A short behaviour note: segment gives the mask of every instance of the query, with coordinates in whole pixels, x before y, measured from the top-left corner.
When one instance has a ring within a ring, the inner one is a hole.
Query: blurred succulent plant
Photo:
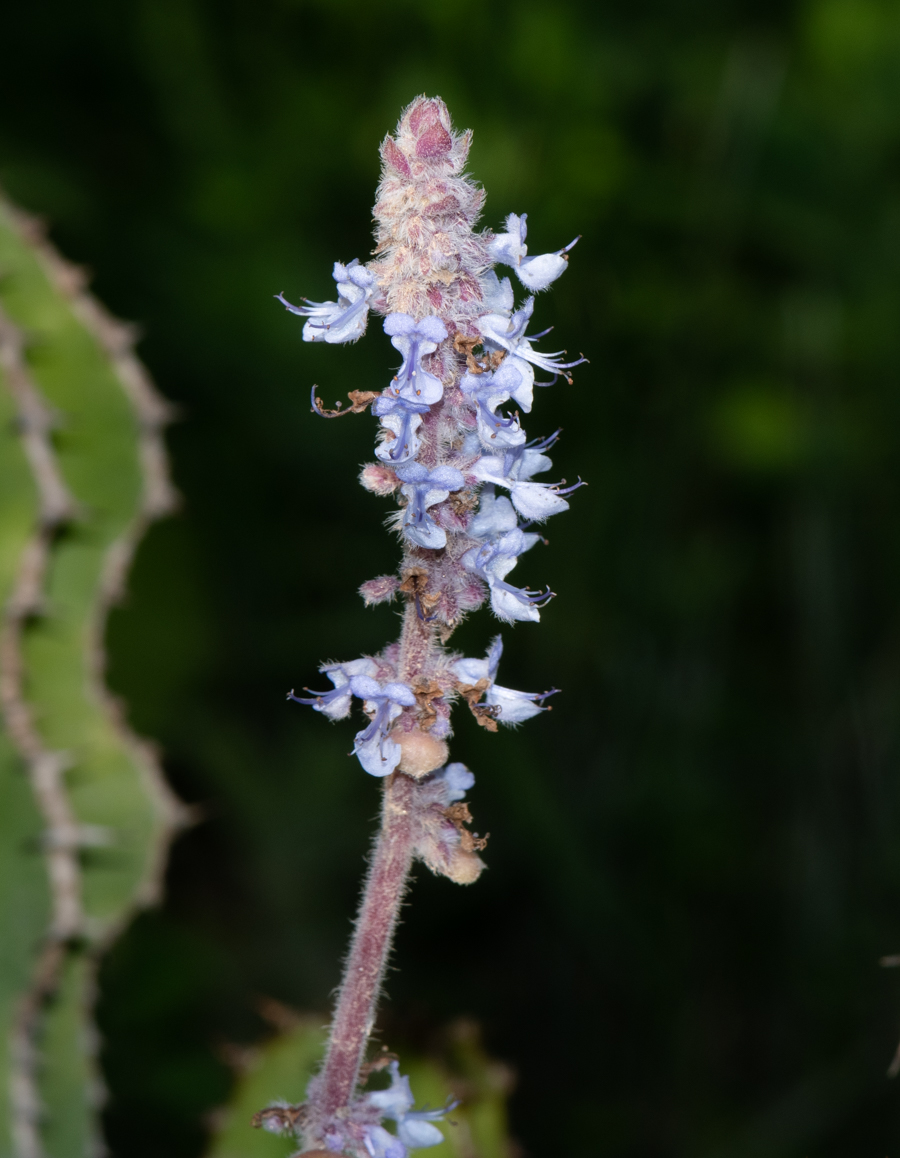
[[[79,1158],[102,1150],[97,1115],[102,1100],[92,1016],[95,971],[99,957],[136,910],[158,898],[168,843],[187,815],[165,784],[153,747],[130,732],[121,708],[104,685],[104,633],[108,611],[121,594],[134,551],[149,523],[176,505],[160,433],[170,414],[132,350],[134,335],[85,292],[85,275],[54,252],[40,225],[0,197],[0,599],[4,610],[0,644],[0,1014],[4,1045],[0,1058],[0,1158]]]

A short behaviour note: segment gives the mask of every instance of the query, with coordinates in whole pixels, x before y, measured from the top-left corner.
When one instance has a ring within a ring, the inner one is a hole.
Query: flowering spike
[[[446,640],[465,615],[489,598],[494,615],[506,622],[537,621],[553,592],[513,586],[506,578],[524,553],[543,540],[526,528],[568,508],[568,497],[582,485],[534,481],[553,466],[547,453],[561,432],[529,441],[519,415],[532,412],[536,368],[556,378],[585,361],[536,350],[528,332],[537,293],[561,275],[574,242],[553,254],[528,257],[525,215],[508,215],[504,234],[476,231],[485,194],[464,172],[472,135],[455,132],[443,101],[422,96],[413,101],[381,146],[382,172],[374,211],[377,243],[373,261],[334,266],[338,301],[294,306],[278,295],[287,310],[306,319],[303,335],[307,341],[347,342],[362,336],[370,310],[378,314],[403,363],[381,393],[352,391],[351,407],[326,410],[313,387],[312,409],[325,418],[370,409],[379,425],[373,462],[359,476],[364,487],[399,504],[388,522],[400,533],[404,551],[398,575],[367,580],[360,589],[368,605],[402,597],[405,603],[401,638],[374,656],[322,666],[334,688],[288,697],[336,721],[361,705],[366,724],[356,733],[353,750],[366,772],[383,781],[383,821],[338,999],[325,1064],[309,1086],[307,1104],[290,1119],[307,1146],[368,1158],[406,1158],[411,1149],[435,1145],[443,1138],[436,1124],[447,1110],[414,1110],[409,1083],[392,1061],[390,1087],[373,1093],[359,1090],[360,1069],[407,874],[415,858],[457,883],[471,883],[480,875],[486,839],[471,832],[466,794],[475,779],[463,765],[448,762],[451,708],[461,698],[488,732],[519,724],[547,710],[548,693],[519,692],[495,683],[503,643],[496,637],[484,659],[461,658],[445,651]],[[518,309],[509,277],[499,278],[493,263],[506,263],[532,293]]]

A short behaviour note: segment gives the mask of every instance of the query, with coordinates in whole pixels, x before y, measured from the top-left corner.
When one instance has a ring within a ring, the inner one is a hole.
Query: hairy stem
[[[398,679],[411,685],[415,683],[427,666],[436,644],[436,633],[433,625],[425,621],[421,603],[409,599],[405,608],[402,631],[400,639],[400,651],[398,663]]]
[[[381,827],[367,879],[334,1015],[328,1049],[320,1080],[317,1110],[326,1118],[349,1104],[356,1086],[367,1041],[374,1023],[376,1004],[412,861],[413,845],[411,802],[415,784],[408,776],[398,772],[390,775],[385,782]]]
[[[381,826],[366,882],[334,1015],[326,1058],[312,1097],[316,1118],[322,1122],[349,1105],[357,1085],[366,1046],[374,1024],[377,1003],[412,862],[414,843],[412,804],[417,783],[399,770],[388,777],[384,783]],[[407,682],[414,682],[427,663],[435,644],[435,630],[423,619],[414,600],[407,601],[400,642],[399,677]]]

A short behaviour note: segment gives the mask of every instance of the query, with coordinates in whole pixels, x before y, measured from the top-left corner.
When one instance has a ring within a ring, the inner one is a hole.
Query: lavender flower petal
[[[369,302],[375,289],[374,276],[355,259],[346,266],[339,262],[334,263],[333,276],[338,288],[338,301],[319,303],[307,301],[304,306],[294,306],[280,294],[275,296],[290,312],[309,319],[303,327],[303,339],[310,342],[321,341],[331,344],[355,341],[362,336],[366,328]]]
[[[506,220],[506,232],[495,236],[488,244],[488,251],[493,260],[512,267],[520,281],[535,293],[545,289],[566,270],[569,252],[579,239],[575,239],[562,249],[553,253],[531,257],[527,256],[528,248],[525,242],[527,234],[527,215],[509,214]]]

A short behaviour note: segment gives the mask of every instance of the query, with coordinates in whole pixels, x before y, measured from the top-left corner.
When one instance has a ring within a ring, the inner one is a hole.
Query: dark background
[[[372,455],[372,418],[325,424],[308,412],[313,381],[329,404],[352,388],[381,389],[397,359],[377,325],[353,348],[312,348],[271,295],[332,297],[331,262],[368,256],[378,143],[417,92],[443,95],[458,125],[475,129],[470,168],[488,190],[486,225],[527,210],[534,253],[583,237],[564,278],[538,302],[537,322],[592,363],[538,398],[529,433],[565,428],[554,458],[560,474],[590,481],[515,575],[559,592],[539,624],[507,629],[503,681],[530,690],[562,686],[551,714],[494,737],[461,718],[453,754],[476,770],[475,827],[492,832],[488,873],[472,889],[418,875],[389,983],[391,1032],[420,1042],[459,1013],[479,1018],[489,1050],[518,1070],[512,1128],[527,1154],[632,1158],[893,1158],[900,1149],[899,1091],[884,1076],[900,1031],[900,976],[878,969],[879,955],[900,951],[900,621],[900,460],[900,8],[890,0],[543,2],[307,0],[6,0],[0,78],[0,180],[22,205],[47,216],[60,249],[95,272],[94,289],[113,311],[144,326],[141,354],[182,415],[169,440],[184,512],[151,532],[139,554],[130,601],[111,622],[112,684],[128,698],[135,727],[162,742],[173,783],[206,817],[174,849],[165,908],[141,917],[104,964],[101,997],[110,1141],[116,1158],[200,1155],[207,1112],[229,1095],[221,1045],[260,1036],[259,995],[322,1011],[336,982],[379,792],[347,754],[353,730],[283,702],[287,688],[315,683],[317,662],[379,648],[397,628],[393,609],[363,610],[357,584],[393,567],[397,548],[380,524],[389,507],[356,486],[356,467]],[[458,644],[477,655],[497,626],[482,612],[459,633]]]

